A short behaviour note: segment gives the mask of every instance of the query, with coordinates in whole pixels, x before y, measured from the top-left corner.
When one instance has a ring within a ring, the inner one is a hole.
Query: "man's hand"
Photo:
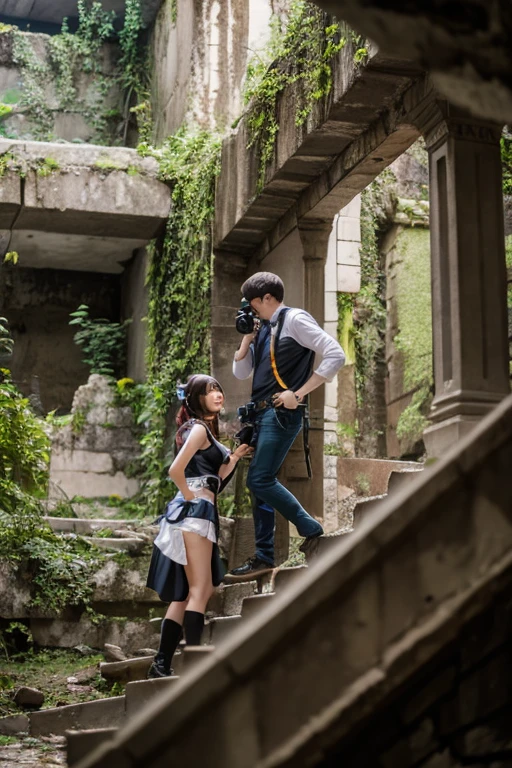
[[[290,390],[286,390],[281,393],[279,393],[273,396],[273,403],[274,407],[282,406],[287,409],[294,410],[298,407],[298,402],[294,392]]]

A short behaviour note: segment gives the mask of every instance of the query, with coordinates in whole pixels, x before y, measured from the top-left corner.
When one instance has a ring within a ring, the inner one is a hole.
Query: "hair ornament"
[[[185,389],[184,385],[179,384],[177,387],[176,392],[177,397],[180,402],[183,403],[187,400],[187,395]]]

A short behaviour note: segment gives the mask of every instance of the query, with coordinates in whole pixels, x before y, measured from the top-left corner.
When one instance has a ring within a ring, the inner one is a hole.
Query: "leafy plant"
[[[7,356],[11,356],[13,349],[13,340],[8,329],[8,321],[5,317],[0,317],[0,355]]]
[[[4,379],[0,384],[0,477],[7,483],[11,482],[28,492],[44,492],[48,480],[49,440],[44,427],[44,422],[35,415],[31,409],[28,399],[23,397],[11,381],[8,374],[4,372]],[[5,503],[0,495],[0,508]]]
[[[258,144],[260,154],[259,189],[263,186],[266,168],[273,155],[279,124],[276,112],[278,99],[288,86],[299,84],[299,99],[295,114],[296,125],[305,123],[315,104],[326,96],[332,88],[332,76],[330,62],[333,56],[347,44],[347,38],[341,35],[340,26],[336,23],[329,23],[327,16],[306,0],[292,0],[285,29],[281,30],[278,20],[274,21],[269,45],[249,62],[244,92],[245,103],[249,105],[247,121],[250,136],[249,147]]]
[[[155,156],[160,164],[160,178],[170,184],[172,191],[171,211],[162,241],[152,243],[149,248],[150,262],[147,281],[149,294],[147,359],[148,365],[148,383],[131,386],[118,385],[118,395],[123,403],[131,405],[140,431],[142,488],[137,501],[145,507],[147,514],[158,514],[173,489],[165,472],[172,459],[173,445],[168,430],[168,414],[172,405],[177,382],[193,372],[208,372],[210,368],[209,340],[210,326],[210,292],[212,268],[211,228],[214,209],[214,187],[220,159],[220,139],[206,132],[181,129],[158,150],[143,142],[139,147],[139,154]]]
[[[69,324],[80,326],[81,330],[74,335],[74,341],[83,351],[84,355],[83,362],[89,366],[91,373],[101,374],[110,376],[119,375],[122,371],[125,362],[126,352],[126,332],[131,319],[127,319],[122,323],[112,322],[103,318],[92,320],[89,314],[89,307],[81,304],[75,312],[69,313],[72,319]]]

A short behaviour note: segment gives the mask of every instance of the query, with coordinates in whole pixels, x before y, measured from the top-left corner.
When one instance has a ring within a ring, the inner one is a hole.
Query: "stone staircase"
[[[111,739],[116,730],[134,715],[141,711],[160,694],[172,687],[216,647],[232,636],[234,631],[266,609],[282,591],[302,577],[310,564],[327,553],[348,530],[344,528],[323,536],[312,543],[306,555],[307,565],[277,568],[248,582],[225,584],[218,589],[209,603],[202,646],[195,648],[182,648],[174,658],[175,676],[162,680],[145,680],[153,656],[134,656],[121,661],[100,663],[100,672],[105,679],[126,686],[124,695],[33,712],[27,716],[23,730],[28,730],[31,736],[66,735],[68,747],[68,766],[74,765],[99,744]],[[138,621],[138,633],[134,628],[136,622],[124,622],[125,636],[115,632],[116,619],[112,618],[110,628],[100,637],[89,636],[83,624],[75,624],[76,642],[85,642],[99,648],[105,641],[120,645],[133,654],[134,648],[157,648],[163,607],[154,593],[146,589],[141,579],[115,562],[116,553],[125,552],[143,573],[156,528],[137,520],[125,520],[109,518],[61,518],[48,515],[46,519],[51,528],[63,536],[80,536],[104,550],[108,558],[102,574],[98,579],[93,604],[113,616],[125,615],[128,598],[132,601],[132,614]],[[385,468],[376,463],[378,482],[371,481],[371,489],[395,494],[414,480],[421,465],[387,462]],[[63,644],[68,645],[74,641],[72,621],[33,619],[31,623],[36,642],[42,645]],[[380,505],[387,494],[379,492],[367,497],[354,498],[353,525],[354,530]],[[136,642],[127,647],[123,639],[134,630]],[[158,609],[159,618],[148,618],[149,608]],[[133,580],[133,594],[126,591],[126,582]],[[121,594],[116,587],[121,579],[124,583]]]
[[[159,695],[173,686],[217,646],[221,645],[238,628],[256,616],[277,598],[278,594],[302,577],[308,569],[306,564],[293,567],[280,567],[249,582],[222,585],[216,592],[209,605],[202,646],[195,648],[182,648],[174,658],[175,676],[161,680],[145,680],[153,656],[138,656],[121,661],[100,663],[100,674],[110,681],[125,685],[124,695],[29,713],[27,725],[32,736],[66,735],[68,748],[68,765],[73,766],[99,744],[109,740],[120,726],[143,709]],[[63,536],[81,536],[113,555],[122,551],[135,558],[141,557],[147,551],[157,529],[134,520],[62,518],[47,516],[47,523]],[[399,462],[385,462],[391,466],[383,481],[382,466],[376,468],[381,477],[374,490],[384,490],[383,483],[391,493],[395,493],[415,479],[418,469]],[[369,497],[357,499],[353,509],[353,525],[356,529],[387,496],[384,492]],[[306,555],[308,564],[324,555],[348,531],[344,529],[321,537],[311,545]],[[156,647],[161,617],[147,620],[146,647]],[[154,597],[152,605],[158,605],[163,615],[162,604]],[[145,601],[139,597],[137,603],[140,607]]]

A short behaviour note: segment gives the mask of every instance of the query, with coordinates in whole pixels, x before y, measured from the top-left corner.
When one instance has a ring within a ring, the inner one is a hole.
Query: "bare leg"
[[[188,603],[186,606],[186,610],[204,614],[207,603],[214,591],[211,572],[212,542],[198,534],[184,531],[183,535],[185,543],[188,564],[184,566],[189,585]]]
[[[181,625],[183,624],[183,620],[185,611],[187,607],[188,601],[188,597],[187,600],[180,602],[174,602],[170,603],[167,609],[165,616],[166,619],[170,619]]]

